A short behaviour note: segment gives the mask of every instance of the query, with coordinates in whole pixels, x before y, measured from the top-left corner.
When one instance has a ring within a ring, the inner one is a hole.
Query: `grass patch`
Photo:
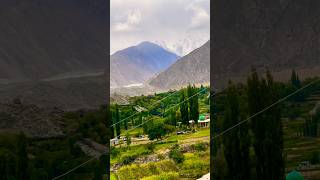
[[[173,161],[169,160],[162,160],[164,161],[147,163],[142,165],[138,165],[136,164],[124,166],[120,168],[117,174],[120,179],[132,180],[141,179],[147,177],[152,178],[152,177],[164,175],[164,173],[176,172],[178,170],[177,167]]]
[[[113,173],[111,173],[110,176],[110,180],[118,180],[117,176]]]
[[[142,178],[142,180],[178,180],[179,178],[179,173],[171,172],[167,173],[162,173],[158,175],[149,176],[149,177]]]

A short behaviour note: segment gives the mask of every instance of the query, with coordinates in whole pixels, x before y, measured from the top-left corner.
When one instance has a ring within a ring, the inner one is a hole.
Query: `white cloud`
[[[203,8],[198,6],[198,5],[193,4],[189,6],[188,5],[187,10],[191,10],[193,14],[193,17],[191,19],[191,23],[190,27],[193,28],[199,28],[205,26],[207,26],[210,21],[210,16],[208,12],[204,9]]]
[[[210,0],[111,0],[111,19],[110,23],[111,27],[111,53],[125,48],[137,44],[142,41],[163,42],[165,43],[167,47],[178,47],[172,50],[178,53],[180,52],[184,55],[192,49],[202,43],[206,42],[210,37]],[[177,52],[177,50],[183,48],[186,38],[191,42],[196,41],[195,45],[188,45],[188,51],[185,50]]]
[[[141,12],[139,10],[135,10],[135,11],[128,12],[126,19],[124,22],[119,22],[115,24],[114,29],[116,31],[128,31],[135,30],[139,24],[141,20]]]

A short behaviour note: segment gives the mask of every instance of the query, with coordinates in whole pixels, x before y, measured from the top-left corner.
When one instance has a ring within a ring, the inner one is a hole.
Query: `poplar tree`
[[[115,116],[116,128],[116,133],[117,137],[120,137],[121,132],[120,121],[120,117],[119,108],[117,104],[116,105],[115,110],[116,108],[115,112]]]
[[[190,119],[194,120],[196,124],[198,123],[199,113],[198,97],[198,93],[196,87],[194,85],[192,86],[189,84],[187,88],[188,101],[189,105],[190,115],[189,114]]]
[[[28,171],[27,173],[28,167],[28,162],[27,145],[27,138],[23,132],[20,132],[19,136],[18,134],[18,144],[17,142],[18,149],[17,147],[18,153],[18,173],[19,179],[29,179],[28,176]]]
[[[249,77],[247,82],[248,84],[247,97],[248,95],[248,105],[249,117],[258,113],[260,114],[252,118],[251,125],[251,129],[253,133],[253,145],[255,153],[256,159],[256,173],[259,178],[268,180],[269,179],[279,180],[284,178],[284,165],[282,151],[283,153],[283,138],[280,107],[276,105],[262,113],[260,111],[274,103],[279,99],[279,94],[277,88],[269,71],[267,73],[267,79],[262,78],[260,81],[257,72],[253,69],[251,77]]]
[[[241,126],[237,127],[224,136],[223,137],[224,152],[229,172],[228,179],[241,180],[245,180],[250,179],[250,168],[248,168],[250,163],[249,154],[250,142],[248,134],[248,129],[246,123]],[[239,103],[239,96],[236,87],[229,82],[229,87],[227,91],[227,109],[225,113],[223,124],[223,129],[225,130],[237,124],[242,120],[243,116],[241,116],[240,108]]]
[[[291,79],[291,88],[290,93],[292,93],[298,89],[301,88],[301,82],[298,75],[295,71],[296,70],[292,70]],[[299,92],[301,93],[295,94],[292,98],[292,100],[297,101],[302,101],[304,99],[304,95],[303,92]]]
[[[188,107],[188,102],[186,101],[185,94],[185,90],[183,89],[181,89],[180,94],[180,108],[181,116],[182,124],[187,125],[189,124],[189,120]]]

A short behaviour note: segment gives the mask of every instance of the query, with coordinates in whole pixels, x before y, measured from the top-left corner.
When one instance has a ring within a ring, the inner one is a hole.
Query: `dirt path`
[[[204,136],[206,137],[191,138],[186,139],[182,140],[178,140],[179,143],[184,144],[191,144],[201,142],[209,142],[210,138],[209,136]]]

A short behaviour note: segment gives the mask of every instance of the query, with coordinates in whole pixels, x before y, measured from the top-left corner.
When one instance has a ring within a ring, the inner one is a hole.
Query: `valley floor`
[[[149,140],[146,140],[138,143],[133,141],[130,147],[124,145],[114,148],[121,152],[116,156],[112,156],[111,161],[111,179],[115,180],[124,178],[129,179],[136,177],[148,179],[156,179],[162,177],[170,177],[174,179],[195,179],[200,178],[209,172],[210,164],[210,155],[209,146],[210,128],[200,128],[197,132],[188,134],[178,135],[172,135],[168,136],[162,140],[153,142],[155,145],[153,152],[147,152]],[[184,162],[180,164],[176,163],[168,157],[170,149],[174,144],[178,144],[183,149],[183,153],[185,158]],[[134,152],[138,154],[133,162],[126,165],[123,162],[124,158],[130,154],[134,154]],[[165,164],[169,164],[168,168],[153,170],[149,168],[156,164],[159,168]],[[144,168],[145,173],[141,176],[138,175],[140,168]]]

